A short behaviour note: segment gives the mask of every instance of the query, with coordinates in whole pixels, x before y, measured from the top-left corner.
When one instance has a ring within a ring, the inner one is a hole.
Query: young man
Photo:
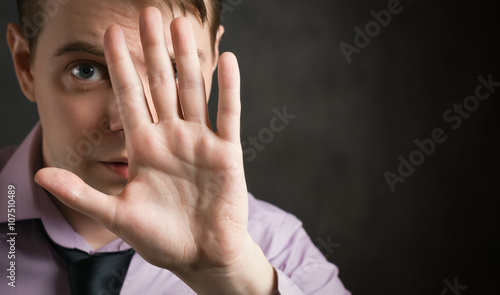
[[[338,277],[338,269],[324,258],[311,241],[296,218],[247,194],[239,132],[240,109],[239,74],[236,58],[230,53],[219,54],[218,45],[224,30],[219,24],[220,6],[219,1],[115,0],[18,0],[21,25],[9,24],[7,37],[20,86],[26,97],[37,104],[41,121],[18,148],[0,152],[0,186],[3,191],[0,204],[1,268],[8,270],[0,278],[1,294],[193,294],[329,294],[348,294]],[[207,104],[213,73],[218,66],[219,96],[217,132],[213,132],[208,119]]]

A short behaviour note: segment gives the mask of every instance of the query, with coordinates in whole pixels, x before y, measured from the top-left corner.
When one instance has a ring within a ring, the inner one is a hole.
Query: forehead
[[[140,41],[139,24],[138,20],[140,12],[147,6],[154,6],[160,9],[163,16],[167,46],[171,47],[169,25],[173,18],[182,15],[186,16],[192,24],[199,49],[210,45],[210,34],[209,26],[201,21],[192,7],[187,6],[185,15],[178,6],[174,5],[171,11],[164,1],[124,0],[71,0],[67,1],[60,1],[63,5],[56,1],[49,1],[53,6],[40,10],[46,13],[47,19],[44,27],[40,26],[41,32],[38,38],[38,46],[43,50],[65,43],[73,43],[84,42],[102,48],[102,39],[107,28],[112,24],[119,24],[124,28],[130,51],[143,51]]]

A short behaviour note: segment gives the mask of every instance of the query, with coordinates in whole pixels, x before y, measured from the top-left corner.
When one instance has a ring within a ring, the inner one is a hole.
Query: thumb
[[[66,205],[71,208],[89,216],[105,226],[109,228],[111,226],[116,206],[113,198],[98,191],[88,185],[80,178],[73,173],[63,169],[50,167],[39,170],[36,174],[34,179],[36,183],[44,188]]]

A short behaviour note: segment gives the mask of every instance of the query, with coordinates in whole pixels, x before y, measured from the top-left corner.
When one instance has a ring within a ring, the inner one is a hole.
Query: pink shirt
[[[89,253],[118,251],[131,248],[119,238],[96,251],[86,242],[84,238],[74,231],[52,201],[46,191],[36,184],[33,180],[34,173],[41,168],[41,141],[42,131],[39,123],[17,149],[8,149],[0,151],[0,272],[0,294],[45,295],[70,294],[67,275],[63,261],[47,242],[36,223],[35,219],[41,219],[50,238],[64,247],[80,249]],[[323,294],[346,295],[351,294],[344,287],[338,276],[338,267],[328,262],[312,242],[297,218],[268,203],[256,199],[249,193],[249,215],[248,230],[255,242],[259,244],[269,261],[278,272],[278,283],[281,294]],[[145,261],[138,254],[134,254],[121,291],[121,295],[154,294],[195,294],[188,286],[169,271],[154,266]],[[15,185],[15,216],[15,228],[9,229],[8,211],[9,207],[8,185]],[[123,276],[118,271],[115,275],[116,280],[123,280]],[[8,286],[14,276],[15,287]],[[8,277],[15,272],[13,277]]]

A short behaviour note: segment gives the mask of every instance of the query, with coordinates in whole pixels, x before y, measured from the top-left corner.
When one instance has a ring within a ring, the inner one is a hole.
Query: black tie
[[[115,294],[119,294],[132,257],[135,252],[132,248],[124,251],[105,253],[96,253],[92,255],[77,249],[71,249],[60,246],[50,239],[40,219],[38,223],[50,243],[66,263],[70,283],[71,293],[73,295]]]

